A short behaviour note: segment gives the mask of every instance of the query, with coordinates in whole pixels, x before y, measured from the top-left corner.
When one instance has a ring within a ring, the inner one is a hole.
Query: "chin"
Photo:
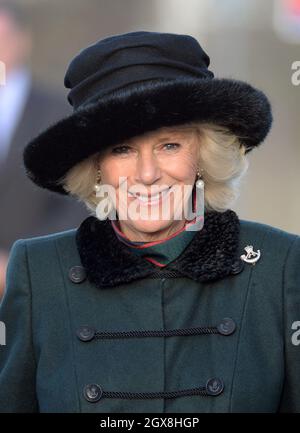
[[[173,221],[169,220],[158,220],[154,221],[140,220],[134,220],[136,221],[131,221],[131,224],[134,229],[141,232],[148,233],[153,233],[158,232],[167,228],[172,225]]]

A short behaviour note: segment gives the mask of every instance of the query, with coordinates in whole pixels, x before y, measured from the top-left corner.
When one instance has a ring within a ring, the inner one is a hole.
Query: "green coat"
[[[223,213],[213,212],[206,214],[205,225],[179,257],[164,270],[156,270],[154,265],[128,251],[114,235],[109,221],[102,222],[90,216],[76,229],[41,237],[16,241],[11,251],[5,295],[0,310],[0,319],[6,325],[6,345],[0,346],[0,412],[175,412],[300,412],[300,258],[300,236],[266,225],[239,219],[231,209]],[[246,251],[245,246],[252,246],[253,254]],[[260,257],[254,264],[248,261]],[[247,255],[245,262],[240,255]]]

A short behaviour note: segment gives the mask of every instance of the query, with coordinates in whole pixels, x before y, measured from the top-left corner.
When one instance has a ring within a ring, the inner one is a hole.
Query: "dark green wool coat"
[[[79,228],[47,236],[16,241],[11,251],[5,295],[0,308],[0,320],[6,325],[6,345],[0,346],[0,412],[175,412],[300,412],[300,236],[266,225],[239,219],[233,210],[206,213],[204,225],[181,255],[161,270],[131,251],[117,239],[109,221],[100,221],[92,216],[83,221]],[[251,246],[260,257],[255,264],[244,261],[240,256],[253,258],[246,246]]]

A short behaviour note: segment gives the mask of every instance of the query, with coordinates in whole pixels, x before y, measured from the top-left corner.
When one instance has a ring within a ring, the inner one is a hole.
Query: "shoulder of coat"
[[[23,239],[21,240],[24,241],[29,246],[31,246],[39,244],[50,244],[57,240],[65,240],[67,241],[71,239],[73,240],[75,237],[77,229],[70,229],[64,231],[52,233],[52,234],[37,236],[29,238]]]
[[[300,236],[296,234],[274,226],[268,224],[255,221],[240,219],[241,234],[245,234],[249,237],[258,238],[263,239],[268,242],[276,242],[289,244],[295,241],[297,238],[300,239]]]

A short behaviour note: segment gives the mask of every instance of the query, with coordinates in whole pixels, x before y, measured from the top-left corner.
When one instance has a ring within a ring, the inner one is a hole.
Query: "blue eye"
[[[180,145],[179,143],[167,143],[163,146],[171,146],[169,145],[173,146],[167,150],[170,150],[176,149],[181,146]]]
[[[112,149],[112,153],[117,154],[127,154],[130,149],[130,147],[126,145],[119,145],[121,146],[117,146]],[[172,146],[167,149],[167,150],[171,150],[176,149],[181,146],[180,145],[179,143],[168,143],[164,144],[164,148],[166,146]]]

